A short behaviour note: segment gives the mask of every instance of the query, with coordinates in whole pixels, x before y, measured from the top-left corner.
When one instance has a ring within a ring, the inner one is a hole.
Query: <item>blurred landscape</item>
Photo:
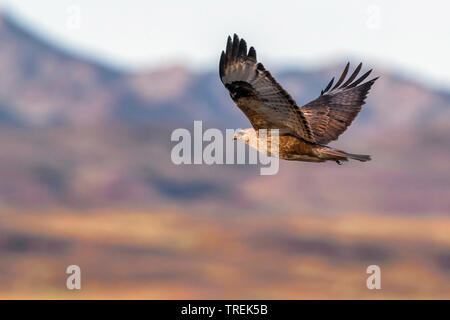
[[[371,154],[373,160],[367,163],[321,164],[281,161],[278,175],[260,176],[258,165],[174,165],[170,159],[172,130],[182,127],[192,130],[194,120],[203,120],[204,127],[245,128],[250,126],[247,119],[233,103],[219,79],[218,70],[199,72],[179,65],[150,71],[126,72],[72,54],[32,33],[9,15],[0,14],[0,298],[36,298],[225,299],[229,298],[290,299],[450,298],[450,92],[430,87],[418,80],[395,74],[361,58],[364,70],[374,68],[374,76],[380,76],[370,93],[361,113],[349,129],[332,145],[354,153]],[[347,60],[314,70],[273,70],[265,65],[300,105],[316,98],[331,78],[340,74]],[[75,292],[66,289],[66,266],[78,264],[82,271],[82,290]],[[382,274],[382,290],[368,290],[366,268],[372,264],[380,265]],[[354,68],[360,61],[351,61]]]

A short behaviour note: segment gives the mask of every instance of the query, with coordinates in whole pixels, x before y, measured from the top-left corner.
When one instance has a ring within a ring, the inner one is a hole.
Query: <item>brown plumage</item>
[[[281,86],[256,58],[256,50],[252,47],[247,51],[246,40],[240,39],[235,33],[233,40],[228,36],[226,51],[222,51],[219,66],[220,79],[228,90],[232,99],[248,118],[254,129],[255,134],[258,138],[258,129],[279,129],[279,157],[283,159],[303,161],[321,162],[331,160],[338,162],[345,161],[349,158],[361,161],[370,160],[370,156],[351,154],[326,146],[326,144],[338,138],[352,122],[360,111],[369,90],[377,78],[372,79],[363,83],[370,73],[371,69],[356,80],[362,65],[361,62],[345,82],[349,67],[348,63],[341,76],[333,87],[334,77],[318,97],[300,108],[293,99]],[[246,140],[252,129],[246,129],[236,138]]]

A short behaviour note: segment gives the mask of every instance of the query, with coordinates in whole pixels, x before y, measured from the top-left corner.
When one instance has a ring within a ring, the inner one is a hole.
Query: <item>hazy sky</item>
[[[450,2],[434,0],[423,1],[373,0],[269,1],[201,0],[197,1],[102,0],[0,0],[0,5],[33,30],[58,43],[81,54],[125,68],[152,68],[177,62],[204,69],[217,68],[220,51],[224,48],[227,35],[236,32],[256,48],[259,57],[268,66],[281,67],[285,65],[312,68],[317,65],[349,58],[386,65],[399,71],[423,77],[425,81],[440,86],[450,88]]]

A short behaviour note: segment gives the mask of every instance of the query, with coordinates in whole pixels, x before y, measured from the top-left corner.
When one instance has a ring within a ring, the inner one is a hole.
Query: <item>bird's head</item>
[[[233,138],[233,140],[239,140],[244,141],[247,145],[253,138],[254,140],[257,138],[256,135],[256,131],[252,128],[246,128],[248,129],[237,130]]]

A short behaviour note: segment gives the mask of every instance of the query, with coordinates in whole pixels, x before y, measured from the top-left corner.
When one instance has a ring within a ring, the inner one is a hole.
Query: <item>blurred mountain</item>
[[[15,20],[3,13],[0,17],[0,71],[2,75],[0,86],[0,119],[4,122],[22,123],[28,125],[47,126],[57,124],[89,124],[112,120],[148,123],[164,121],[180,121],[188,123],[195,119],[203,119],[235,126],[237,121],[242,124],[246,123],[239,111],[235,109],[219,80],[217,72],[199,74],[182,67],[176,67],[134,74],[126,73],[70,54],[21,27]],[[399,78],[386,72],[375,69],[382,78],[377,84],[369,100],[369,108],[365,108],[362,118],[366,118],[365,124],[376,124],[391,128],[414,126],[427,126],[449,115],[448,101],[450,97],[450,93],[434,91],[409,80]],[[331,77],[341,73],[346,62],[312,72],[290,71],[274,73],[290,93],[302,104],[315,98]]]
[[[82,208],[113,206],[138,207],[179,206],[187,210],[212,207],[227,211],[231,208],[249,209],[322,210],[335,212],[361,210],[372,212],[441,213],[450,211],[450,202],[444,191],[450,186],[449,175],[450,93],[429,88],[412,79],[403,78],[365,62],[365,67],[375,68],[374,76],[381,76],[372,90],[361,114],[336,145],[347,148],[350,152],[374,154],[374,160],[368,164],[350,163],[342,167],[331,164],[322,165],[282,162],[280,173],[272,177],[260,177],[256,166],[174,166],[170,160],[170,131],[180,126],[191,129],[195,120],[203,120],[206,127],[230,128],[249,127],[248,121],[234,105],[220,82],[217,71],[201,73],[179,66],[146,72],[128,73],[69,53],[26,30],[10,16],[3,14],[0,18],[0,139],[2,150],[0,157],[0,208],[31,208],[52,206]],[[283,70],[272,73],[301,105],[315,98],[332,77],[340,74],[346,62],[330,65],[315,71]]]
[[[2,75],[0,87],[0,114],[7,114],[1,118],[5,121],[13,119],[15,123],[20,123],[26,126],[45,126],[69,121],[73,123],[95,121],[102,117],[117,94],[114,89],[116,84],[121,77],[120,73],[108,68],[71,55],[23,29],[8,15],[2,14],[0,18],[0,41],[2,45],[0,52],[0,71]]]

